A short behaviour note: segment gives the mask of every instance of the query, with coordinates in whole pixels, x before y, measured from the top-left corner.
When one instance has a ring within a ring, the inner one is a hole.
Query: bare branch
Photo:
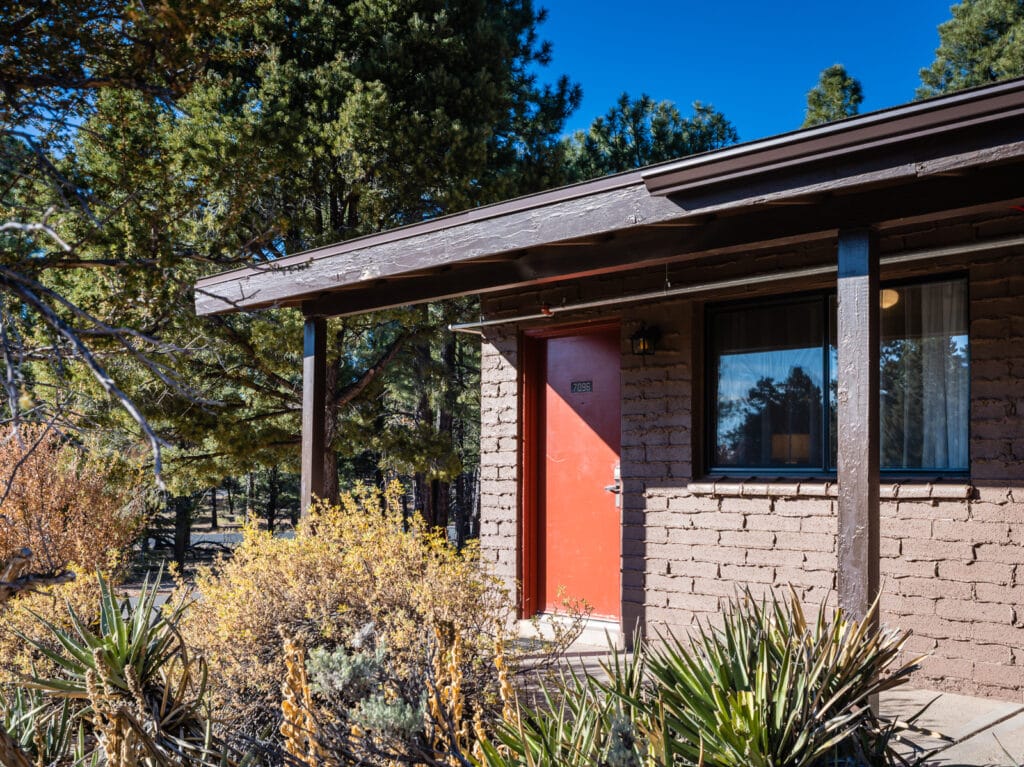
[[[70,571],[65,571],[54,573],[33,573],[29,571],[33,558],[33,553],[29,549],[24,548],[4,562],[0,562],[0,606],[19,593],[35,590],[41,587],[68,582],[75,579],[74,573]]]
[[[58,235],[56,231],[48,225],[47,220],[54,213],[54,208],[52,207],[46,211],[41,221],[29,223],[11,222],[6,222],[0,225],[0,232],[7,231],[20,231],[26,233],[42,233],[46,235],[56,243],[64,252],[72,252],[72,247]]]
[[[51,329],[65,338],[78,358],[84,363],[94,378],[107,393],[112,396],[137,424],[150,443],[154,459],[154,472],[159,486],[163,489],[161,450],[167,443],[158,436],[131,398],[124,393],[96,358],[77,332],[54,311],[52,307],[35,294],[25,283],[31,281],[21,275],[12,275],[8,270],[0,269],[0,273],[10,289],[21,297],[24,301],[41,315]],[[12,280],[12,276],[19,278]]]

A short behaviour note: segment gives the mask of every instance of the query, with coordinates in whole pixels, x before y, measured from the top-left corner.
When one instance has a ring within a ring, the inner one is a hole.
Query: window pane
[[[883,289],[881,315],[881,367],[880,390],[881,412],[881,468],[888,469],[968,470],[969,357],[966,283],[963,279]]]
[[[719,467],[821,467],[821,418],[823,410],[822,388],[824,344],[823,307],[821,298],[787,304],[722,311],[712,316],[711,340],[716,358],[716,406],[713,419],[716,436],[714,462]]]
[[[837,296],[833,293],[828,299],[829,334],[828,357],[828,420],[829,460],[827,464],[828,469],[835,470],[837,466],[837,418],[838,406],[837,402],[838,384],[837,376],[838,364],[837,331]]]

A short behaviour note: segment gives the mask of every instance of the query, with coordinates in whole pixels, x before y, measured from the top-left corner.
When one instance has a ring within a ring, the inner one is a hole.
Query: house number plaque
[[[593,391],[593,381],[572,381],[570,392],[575,394],[578,393],[589,393]]]

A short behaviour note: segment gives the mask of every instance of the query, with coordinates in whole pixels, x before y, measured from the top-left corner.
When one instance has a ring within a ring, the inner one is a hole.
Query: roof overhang
[[[291,256],[272,263],[228,272],[203,279],[196,285],[196,313],[207,314],[300,305],[308,315],[340,315],[454,296],[511,289],[709,255],[832,238],[838,229],[854,226],[895,226],[1024,202],[1024,78],[904,106],[472,210]]]

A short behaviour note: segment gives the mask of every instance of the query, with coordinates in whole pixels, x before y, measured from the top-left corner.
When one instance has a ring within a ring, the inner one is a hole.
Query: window
[[[711,470],[834,471],[836,462],[836,299],[834,293],[748,304],[715,307],[709,311],[709,373],[711,445],[709,464]],[[968,468],[969,350],[967,324],[967,285],[963,278],[932,282],[884,286],[881,291],[880,394],[881,469],[893,471],[965,472]]]

